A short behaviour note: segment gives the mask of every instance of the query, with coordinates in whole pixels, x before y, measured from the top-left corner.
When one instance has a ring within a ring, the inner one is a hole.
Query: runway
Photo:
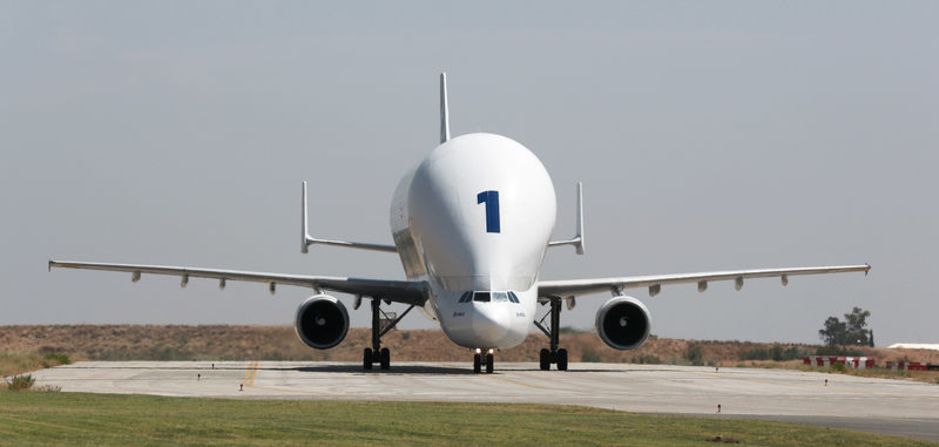
[[[680,414],[772,419],[915,437],[939,441],[939,386],[931,384],[779,369],[724,368],[625,364],[573,363],[568,371],[540,371],[535,363],[497,363],[496,374],[473,374],[468,363],[395,362],[390,371],[363,372],[360,364],[313,362],[214,362],[183,362],[83,362],[35,372],[38,384],[60,386],[64,392],[123,393],[174,396],[261,399],[383,400],[530,403],[579,405],[634,412]]]

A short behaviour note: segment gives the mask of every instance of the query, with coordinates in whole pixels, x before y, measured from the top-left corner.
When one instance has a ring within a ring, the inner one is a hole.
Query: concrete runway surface
[[[939,441],[939,386],[923,383],[775,369],[725,368],[652,365],[572,363],[569,371],[540,371],[536,363],[497,363],[495,374],[472,374],[470,363],[397,362],[387,371],[364,372],[359,364],[322,362],[214,362],[214,370],[211,362],[130,362],[81,362],[33,373],[39,385],[55,385],[68,392],[148,394],[168,396],[286,399],[434,401],[531,403],[580,405],[635,412],[701,415],[720,417],[771,419],[906,436]]]

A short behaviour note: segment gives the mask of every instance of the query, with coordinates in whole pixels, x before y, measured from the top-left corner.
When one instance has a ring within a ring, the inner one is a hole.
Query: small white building
[[[887,348],[894,349],[913,349],[934,350],[939,351],[939,344],[912,343],[897,343],[892,345]]]

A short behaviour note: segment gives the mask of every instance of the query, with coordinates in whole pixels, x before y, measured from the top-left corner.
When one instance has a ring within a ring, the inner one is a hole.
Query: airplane
[[[582,183],[577,183],[576,232],[571,239],[551,240],[556,218],[556,192],[547,170],[535,154],[516,140],[490,133],[473,133],[450,137],[446,72],[440,74],[440,144],[403,177],[394,191],[389,213],[393,245],[314,238],[308,233],[307,184],[302,182],[301,253],[307,253],[312,245],[326,245],[398,254],[407,280],[398,280],[271,273],[187,267],[50,260],[47,267],[127,272],[135,283],[145,274],[177,276],[184,288],[192,277],[216,279],[221,289],[230,281],[247,281],[267,284],[272,295],[278,285],[312,288],[314,294],[299,305],[293,322],[299,339],[313,349],[331,349],[343,341],[350,327],[346,306],[327,291],[354,295],[353,308],[357,310],[365,297],[371,301],[371,346],[363,349],[362,366],[369,371],[377,363],[382,371],[390,368],[390,350],[381,346],[381,338],[391,330],[415,307],[437,323],[453,343],[472,351],[474,373],[493,373],[495,351],[520,345],[535,326],[548,337],[548,347],[539,350],[540,370],[568,370],[568,352],[558,345],[562,303],[573,309],[577,297],[608,292],[612,297],[598,309],[595,321],[596,333],[611,349],[626,350],[640,348],[651,332],[650,310],[637,298],[624,294],[627,289],[647,288],[650,297],[659,294],[663,285],[696,284],[700,293],[713,281],[733,281],[738,291],[747,279],[775,277],[785,286],[792,276],[849,272],[870,272],[870,264],[740,270],[584,279],[541,280],[542,263],[549,248],[572,245],[579,256],[585,253]],[[381,304],[402,303],[409,306],[401,315],[387,315],[381,308]],[[535,315],[540,305],[547,309],[540,319]]]

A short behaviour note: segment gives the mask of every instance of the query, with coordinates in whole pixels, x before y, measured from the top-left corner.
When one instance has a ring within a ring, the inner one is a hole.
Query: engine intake
[[[349,327],[349,318],[345,306],[334,297],[327,295],[315,295],[304,301],[297,310],[295,327],[298,337],[307,345],[316,349],[328,349],[336,346],[346,337]]]
[[[644,304],[634,297],[620,296],[607,301],[598,311],[596,321],[597,332],[601,339],[609,346],[618,350],[626,350],[635,349],[642,345],[650,333],[651,325],[650,315]]]

